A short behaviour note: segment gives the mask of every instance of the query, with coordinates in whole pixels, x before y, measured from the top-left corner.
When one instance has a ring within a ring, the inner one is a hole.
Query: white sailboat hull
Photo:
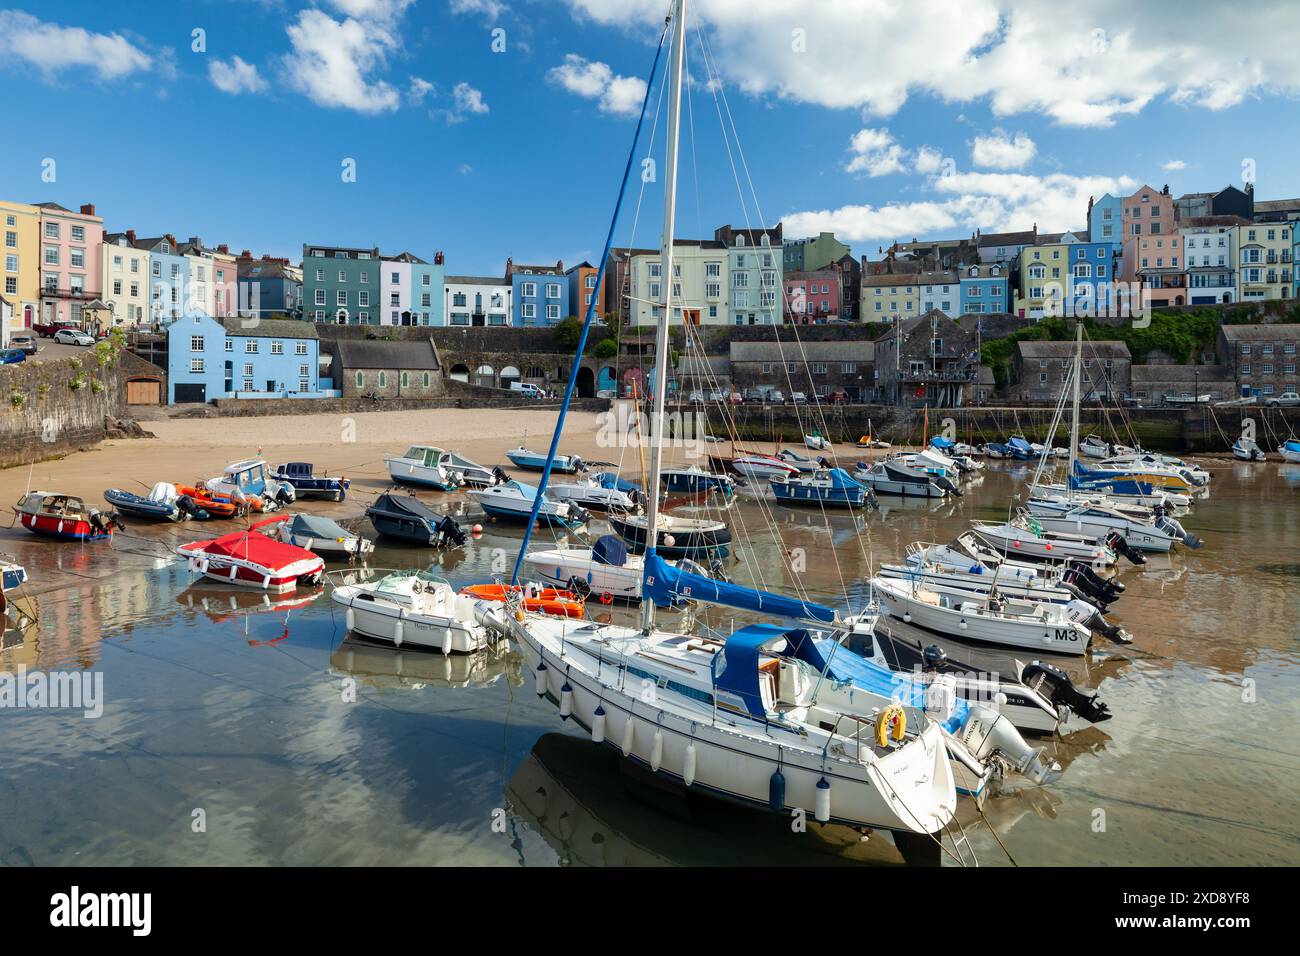
[[[529,552],[523,560],[533,568],[532,574],[551,586],[567,588],[569,581],[575,577],[588,583],[592,594],[598,597],[609,595],[611,599],[636,600],[641,598],[644,561],[639,555],[628,555],[624,565],[616,566],[594,561],[591,549],[572,548]]]

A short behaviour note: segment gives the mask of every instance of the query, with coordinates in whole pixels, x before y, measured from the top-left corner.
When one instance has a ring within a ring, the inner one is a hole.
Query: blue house
[[[319,340],[315,325],[301,320],[233,318],[217,320],[195,309],[168,326],[168,403],[207,402],[217,399],[316,398],[338,397],[330,380],[319,377]]]
[[[444,297],[445,269],[443,252],[439,251],[435,255],[433,263],[417,262],[411,264],[411,311],[414,324],[429,326],[443,326],[447,324],[444,308]]]
[[[1117,304],[1114,283],[1116,279],[1115,253],[1117,247],[1111,242],[1077,242],[1068,246],[1069,264],[1068,276],[1069,282],[1068,300],[1072,309],[1072,314],[1099,316],[1111,315]]]
[[[275,315],[302,317],[302,279],[300,270],[295,269],[287,258],[278,258],[265,255],[260,259],[254,259],[246,253],[237,259],[240,311],[261,317]]]
[[[1009,267],[1003,263],[993,262],[988,264],[964,266],[960,270],[960,315],[1007,313],[1011,311],[1011,284],[1009,278]]]
[[[189,262],[182,253],[174,237],[170,234],[158,237],[137,239],[133,230],[127,230],[126,234],[130,242],[136,249],[148,251],[150,268],[148,282],[149,294],[147,315],[149,322],[155,325],[163,325],[176,320],[189,310]]]
[[[1106,194],[1094,202],[1090,197],[1088,213],[1088,241],[1095,243],[1108,243],[1117,249],[1121,246],[1123,241],[1122,226],[1122,203],[1121,198]]]
[[[515,265],[509,258],[506,264],[506,278],[511,284],[513,307],[513,324],[517,327],[554,326],[572,313],[570,306],[569,283],[561,261],[554,266]]]

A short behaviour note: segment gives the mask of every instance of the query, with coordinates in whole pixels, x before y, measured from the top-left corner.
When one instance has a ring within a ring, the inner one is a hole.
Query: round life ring
[[[601,604],[608,605],[612,603],[613,597],[610,592],[606,591],[599,596],[599,600]]]
[[[887,747],[891,729],[894,741],[903,741],[906,730],[906,714],[902,706],[896,703],[890,703],[879,715],[876,720],[875,742],[879,748],[883,749]]]

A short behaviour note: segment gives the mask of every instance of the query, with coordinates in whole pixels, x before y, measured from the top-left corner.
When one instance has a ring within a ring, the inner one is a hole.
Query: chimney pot
[[[80,208],[81,215],[94,216],[95,214],[95,208],[94,204],[82,204]]]

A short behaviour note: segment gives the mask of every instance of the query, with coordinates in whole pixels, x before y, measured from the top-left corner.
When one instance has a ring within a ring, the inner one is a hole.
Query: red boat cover
[[[201,551],[213,555],[224,555],[252,562],[270,569],[280,569],[299,561],[318,559],[316,555],[306,549],[274,540],[262,534],[241,531],[229,534],[192,546],[186,546],[185,550]]]

